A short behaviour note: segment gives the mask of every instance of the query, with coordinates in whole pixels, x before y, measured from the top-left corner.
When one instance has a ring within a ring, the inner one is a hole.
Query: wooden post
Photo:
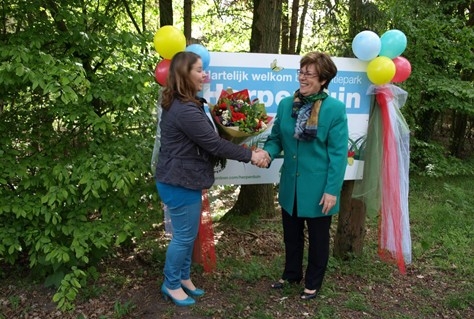
[[[360,200],[351,198],[355,181],[353,180],[348,180],[343,182],[340,204],[340,211],[338,215],[338,219],[337,230],[334,243],[333,256],[343,259],[348,259],[353,255],[361,255],[363,251],[364,242],[366,231],[365,226],[366,212],[364,203]]]

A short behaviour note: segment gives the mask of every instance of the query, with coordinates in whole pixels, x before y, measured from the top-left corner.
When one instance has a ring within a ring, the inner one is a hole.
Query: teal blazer
[[[316,139],[309,141],[300,141],[293,137],[296,119],[291,117],[293,101],[293,95],[283,99],[279,104],[271,132],[264,146],[264,150],[268,152],[272,160],[283,152],[283,163],[281,170],[278,199],[281,207],[292,215],[296,195],[298,216],[312,218],[326,216],[322,212],[322,207],[319,203],[324,192],[338,197],[336,204],[327,215],[336,214],[339,210],[340,194],[344,178],[347,163],[348,147],[348,130],[346,108],[342,102],[332,97],[327,97],[323,102],[320,109]]]

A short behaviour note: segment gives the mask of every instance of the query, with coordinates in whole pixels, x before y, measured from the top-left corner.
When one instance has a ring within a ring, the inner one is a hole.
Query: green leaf
[[[66,298],[70,301],[72,301],[76,298],[77,292],[74,290],[76,289],[70,288],[66,294],[66,296],[65,294]]]
[[[122,243],[128,238],[128,234],[124,232],[120,232],[117,237],[115,244],[115,245],[119,246]]]
[[[81,288],[81,284],[79,282],[76,278],[73,278],[71,281],[72,285],[77,288]]]

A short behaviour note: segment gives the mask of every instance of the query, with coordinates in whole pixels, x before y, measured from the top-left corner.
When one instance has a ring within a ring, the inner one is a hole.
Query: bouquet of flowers
[[[273,117],[267,116],[264,104],[260,103],[256,100],[250,101],[248,90],[246,89],[236,92],[232,92],[232,89],[222,91],[216,105],[210,106],[210,111],[213,119],[218,129],[221,136],[237,144],[241,144],[246,140],[262,133],[267,129]]]

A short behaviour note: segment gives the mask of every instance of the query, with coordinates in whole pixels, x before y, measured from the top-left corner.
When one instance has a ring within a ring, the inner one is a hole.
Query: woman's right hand
[[[252,154],[251,163],[261,168],[265,168],[269,166],[271,160],[269,155],[268,152],[258,148],[254,150],[253,149]]]

